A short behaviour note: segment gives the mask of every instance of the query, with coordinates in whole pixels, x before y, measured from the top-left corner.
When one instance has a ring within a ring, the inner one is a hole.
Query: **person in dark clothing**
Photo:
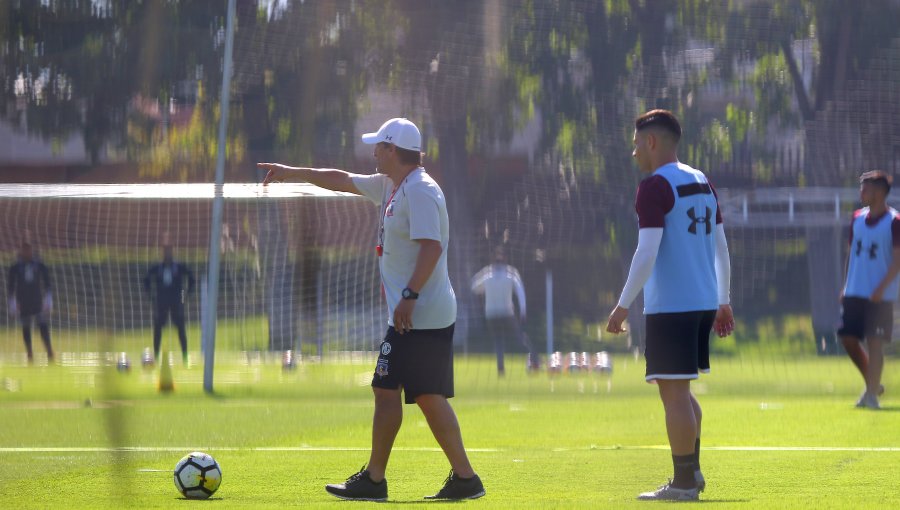
[[[184,303],[186,295],[191,292],[195,283],[194,275],[186,265],[175,261],[173,255],[173,247],[169,244],[164,244],[163,249],[164,258],[162,262],[151,267],[144,278],[143,283],[145,289],[150,295],[154,306],[153,329],[153,339],[155,359],[159,358],[163,326],[168,322],[170,316],[177,329],[184,363],[187,364],[187,337],[185,329],[185,320]]]
[[[54,360],[54,353],[52,347],[49,326],[49,317],[53,304],[51,290],[51,283],[47,266],[35,256],[31,244],[27,241],[22,243],[17,262],[10,267],[8,275],[8,290],[9,310],[11,315],[19,317],[22,327],[23,338],[29,363],[33,363],[33,355],[31,330],[33,323],[37,321],[41,337],[47,352],[48,360],[51,364]]]

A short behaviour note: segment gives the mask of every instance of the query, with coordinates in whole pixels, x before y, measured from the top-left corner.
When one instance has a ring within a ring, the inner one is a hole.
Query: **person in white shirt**
[[[326,485],[326,491],[340,499],[379,501],[387,500],[386,468],[393,444],[402,422],[402,391],[407,404],[417,404],[425,416],[434,436],[450,462],[451,472],[440,491],[427,499],[475,499],[486,494],[482,483],[469,462],[456,416],[448,401],[453,395],[453,332],[457,309],[455,295],[449,280],[446,257],[449,240],[449,219],[442,190],[422,166],[421,135],[416,125],[404,118],[393,118],[384,123],[377,132],[363,135],[363,142],[373,145],[378,174],[371,175],[352,174],[341,170],[291,167],[274,163],[259,163],[258,167],[268,171],[263,184],[288,180],[300,180],[331,190],[363,195],[379,206],[378,242],[376,246],[385,297],[389,308],[387,333],[381,346],[372,381],[375,403],[370,459],[366,467],[349,477],[345,483]]]
[[[482,268],[472,279],[471,288],[474,293],[484,296],[486,328],[493,338],[495,345],[497,360],[497,370],[500,377],[505,374],[504,352],[506,339],[512,337],[524,346],[528,354],[527,370],[537,370],[539,366],[538,359],[522,326],[526,316],[526,299],[524,285],[517,269],[506,263],[502,248],[497,247],[494,252],[494,263]],[[518,304],[518,316],[514,305]]]

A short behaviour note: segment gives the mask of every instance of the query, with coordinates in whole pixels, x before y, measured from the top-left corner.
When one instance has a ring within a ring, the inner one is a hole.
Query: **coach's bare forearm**
[[[352,182],[352,174],[342,170],[334,169],[299,167],[293,167],[276,163],[259,163],[258,167],[269,171],[263,183],[268,184],[272,182],[306,182],[329,190],[359,194],[358,190]]]
[[[884,278],[879,283],[876,290],[879,294],[884,292],[885,290],[897,276],[900,272],[900,248],[894,248],[892,252],[892,261]],[[891,296],[891,299],[895,298],[897,296]]]
[[[409,281],[407,286],[415,292],[419,292],[428,280],[433,272],[441,256],[443,250],[440,242],[436,240],[426,239],[417,240],[420,247],[413,273]]]

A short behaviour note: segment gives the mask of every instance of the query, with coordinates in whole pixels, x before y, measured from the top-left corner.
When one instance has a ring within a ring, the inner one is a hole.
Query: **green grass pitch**
[[[376,504],[342,502],[325,494],[323,484],[342,481],[368,459],[372,404],[368,383],[373,364],[371,356],[302,363],[294,372],[284,372],[277,360],[224,354],[217,359],[215,396],[202,393],[202,366],[174,367],[176,392],[161,396],[156,390],[157,371],[144,371],[135,352],[130,373],[119,373],[113,367],[0,365],[0,508],[197,508],[372,507]],[[842,358],[769,358],[758,356],[713,359],[713,373],[694,384],[704,411],[702,465],[709,485],[699,504],[706,508],[897,508],[900,504],[900,395],[896,358],[886,360],[884,410],[876,413],[852,408],[862,383],[849,361]],[[635,495],[664,483],[671,472],[662,411],[654,386],[643,383],[643,362],[628,356],[615,356],[613,376],[524,374],[522,358],[508,358],[507,377],[498,380],[489,357],[459,357],[456,364],[457,397],[453,401],[473,464],[485,482],[487,497],[463,504],[473,508],[647,508],[660,504],[635,501]],[[450,469],[416,406],[408,406],[388,471],[390,502],[379,507],[428,505],[420,498],[437,490]],[[185,501],[174,489],[171,470],[183,455],[198,448],[217,458],[224,472],[222,486],[211,501]]]

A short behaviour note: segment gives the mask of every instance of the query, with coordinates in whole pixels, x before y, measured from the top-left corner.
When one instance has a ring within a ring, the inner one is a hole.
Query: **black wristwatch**
[[[419,293],[413,291],[409,288],[407,287],[402,290],[402,291],[401,295],[403,299],[412,300],[418,299],[419,295]]]

